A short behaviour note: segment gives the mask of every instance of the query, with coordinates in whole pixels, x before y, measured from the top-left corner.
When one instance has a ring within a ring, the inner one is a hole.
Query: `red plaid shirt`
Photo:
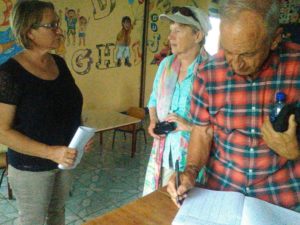
[[[291,161],[279,156],[264,143],[261,134],[261,128],[264,118],[269,115],[270,108],[275,100],[275,93],[282,90],[287,96],[287,102],[300,101],[300,46],[293,43],[285,43],[276,51],[271,53],[258,77],[253,80],[235,74],[227,63],[222,50],[209,61],[199,66],[198,75],[194,82],[191,107],[191,114],[196,125],[212,125],[214,132],[212,147],[209,160],[206,166],[206,186],[211,189],[242,192],[246,195],[262,199],[266,201],[292,209],[300,205],[300,160]]]

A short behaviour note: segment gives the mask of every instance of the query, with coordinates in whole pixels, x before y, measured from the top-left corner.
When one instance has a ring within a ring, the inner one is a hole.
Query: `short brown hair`
[[[10,25],[17,42],[19,44],[23,47],[27,49],[30,48],[31,42],[27,35],[28,31],[32,28],[34,24],[38,24],[42,21],[43,13],[45,9],[49,9],[54,10],[54,6],[51,2],[47,2],[35,0],[24,0],[22,1],[18,1],[18,3],[16,3],[10,16]]]

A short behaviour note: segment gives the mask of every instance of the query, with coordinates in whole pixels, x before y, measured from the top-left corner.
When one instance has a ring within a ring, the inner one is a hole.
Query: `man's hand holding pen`
[[[175,167],[176,174],[175,181],[175,187],[177,191],[179,187],[181,182],[180,181],[180,177],[179,164],[179,160],[176,160]],[[182,205],[183,199],[182,200],[178,194],[176,198],[176,202],[178,205]]]
[[[196,178],[198,174],[197,169],[193,166],[191,165],[186,167],[185,171],[181,173],[177,172],[172,175],[168,183],[168,185],[167,190],[170,195],[172,200],[178,208],[182,205],[181,204],[186,197],[189,190],[194,187]],[[175,180],[178,179],[179,177],[179,180]]]

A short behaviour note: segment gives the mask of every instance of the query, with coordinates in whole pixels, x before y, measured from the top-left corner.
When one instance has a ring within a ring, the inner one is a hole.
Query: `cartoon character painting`
[[[66,6],[65,11],[65,19],[67,26],[67,45],[70,45],[70,36],[72,36],[72,42],[73,46],[75,46],[76,38],[76,26],[78,19],[80,10],[78,8],[77,12],[73,9],[68,9]]]
[[[131,40],[130,35],[133,28],[134,21],[133,25],[129,16],[124,16],[122,19],[122,27],[121,31],[117,34],[116,43],[117,49],[118,47],[117,54],[117,66],[121,66],[122,62],[122,58],[125,58],[124,65],[131,67],[132,64],[130,62],[130,46]]]
[[[81,45],[85,46],[86,34],[86,32],[87,26],[89,22],[89,18],[87,19],[86,17],[82,16],[80,16],[79,19],[79,27],[78,31],[79,45],[80,47]]]

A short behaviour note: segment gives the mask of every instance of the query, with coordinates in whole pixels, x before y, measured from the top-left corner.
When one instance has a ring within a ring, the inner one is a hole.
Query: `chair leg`
[[[74,189],[73,182],[69,191],[69,197],[72,197],[73,195],[73,191]]]
[[[133,125],[134,127],[133,126],[132,139],[132,143],[131,158],[135,157],[134,156],[136,151],[136,142],[137,132],[135,128],[135,124]]]
[[[112,144],[112,150],[114,148],[114,144],[115,140],[116,130],[114,130]]]
[[[9,200],[13,199],[12,189],[11,188],[9,182],[7,183],[8,191],[8,196]]]
[[[6,169],[3,169],[3,170],[0,180],[0,188],[6,171]]]
[[[135,154],[136,150],[136,132],[133,132],[132,135],[132,145],[131,158],[133,158]]]
[[[12,189],[11,188],[8,180],[7,179],[7,184],[8,196],[9,200],[13,199]],[[5,168],[2,173],[0,180],[0,186],[1,186],[4,176],[7,171],[7,168]]]
[[[11,187],[9,181],[8,177],[7,178],[7,182],[8,196],[9,200],[12,200],[13,199],[13,195]],[[5,170],[5,173],[6,171],[8,176],[8,166],[8,165],[7,163]],[[8,156],[6,153],[6,162],[8,162]]]
[[[143,132],[145,143],[146,145],[147,143],[146,134],[144,129],[142,130]]]

